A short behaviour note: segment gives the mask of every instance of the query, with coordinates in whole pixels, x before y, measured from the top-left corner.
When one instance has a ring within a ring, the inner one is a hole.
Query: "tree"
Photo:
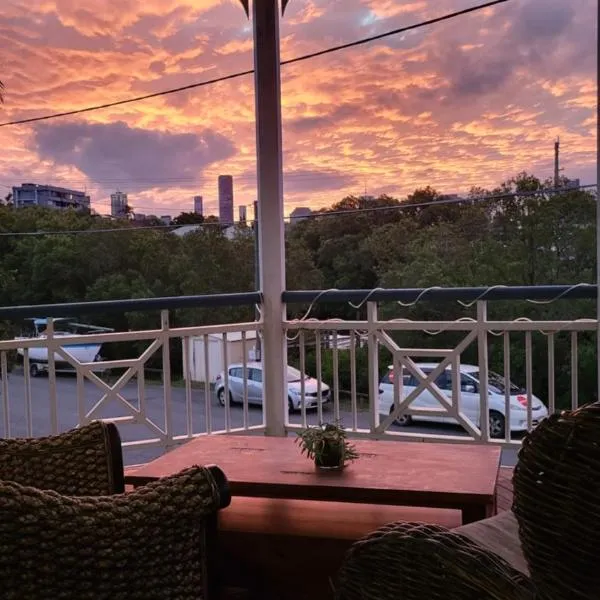
[[[413,194],[409,195],[407,199],[403,204],[407,209],[403,211],[405,215],[416,221],[420,227],[427,227],[434,224],[445,222],[453,222],[459,219],[464,209],[463,202],[458,202],[458,198],[446,197],[428,185],[427,187],[415,190]]]
[[[456,286],[570,284],[595,281],[595,195],[579,189],[552,192],[553,182],[543,181],[528,173],[520,173],[492,190],[473,188],[464,201],[447,203],[441,193],[430,187],[418,189],[404,202],[384,195],[378,198],[349,196],[287,229],[286,242],[287,289],[301,289]],[[114,221],[91,215],[36,207],[16,210],[0,202],[0,232],[14,234],[0,236],[0,300],[3,306],[88,300],[242,292],[255,290],[254,238],[250,229],[242,229],[229,240],[218,225],[203,227],[181,238],[166,229],[139,228],[126,219]],[[594,315],[594,303],[585,300],[539,305],[528,303],[490,303],[489,310],[495,321],[523,317],[539,320],[562,320]],[[409,308],[393,303],[381,306],[381,318],[407,318],[419,320],[451,320],[461,316],[474,317],[474,308],[464,309],[457,304],[422,301]],[[254,316],[252,307],[180,310],[171,312],[171,324],[186,326],[252,320]],[[579,335],[579,388],[582,394],[594,395],[597,368],[592,337]],[[565,379],[557,380],[558,405],[569,395],[570,335],[560,332],[555,335],[555,367]],[[95,320],[118,329],[159,327],[158,312],[94,316]],[[534,366],[534,394],[547,397],[547,337],[533,334]],[[451,347],[461,335],[443,333],[438,336],[406,332],[401,334],[402,347]],[[359,311],[347,304],[317,305],[310,315],[322,318],[365,318],[366,304]],[[524,384],[524,336],[514,333],[510,337],[515,380]],[[503,338],[490,337],[490,368],[503,371]],[[180,368],[181,344],[173,346],[173,369]],[[179,225],[199,215],[183,212],[176,220]],[[288,314],[304,314],[307,307],[293,307]],[[476,360],[475,350],[470,348],[463,360]],[[207,217],[204,223],[218,223],[217,217]],[[86,230],[111,229],[91,235]]]
[[[205,220],[203,215],[193,212],[181,212],[172,222],[177,225],[183,225],[202,224]]]

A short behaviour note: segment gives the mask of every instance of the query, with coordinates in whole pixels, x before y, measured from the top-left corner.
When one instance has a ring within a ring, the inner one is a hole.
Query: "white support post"
[[[477,327],[478,335],[477,339],[478,351],[479,373],[480,413],[480,422],[481,440],[485,442],[489,441],[489,405],[488,382],[488,336],[487,313],[487,302],[483,301],[477,301]],[[509,427],[509,417],[507,416],[506,423],[506,427]]]
[[[370,424],[371,432],[375,432],[379,426],[379,383],[378,338],[375,324],[378,320],[378,306],[376,302],[367,302],[367,317],[369,325],[368,338],[368,364],[369,402]]]
[[[287,388],[286,383],[287,347],[284,329],[285,308],[281,298],[285,287],[285,255],[281,119],[279,8],[278,0],[253,0],[252,7],[254,34],[255,94],[258,193],[259,252],[260,262],[260,287],[263,297],[263,326],[262,355],[264,384],[265,430],[266,435],[284,436],[287,422]]]
[[[597,400],[600,401],[600,178],[600,89],[597,83],[597,104],[596,108],[597,126],[597,148],[596,161],[597,165],[596,186],[596,277],[597,299],[596,313],[597,323],[596,333],[597,339]],[[600,69],[600,1],[597,8],[597,25],[596,29],[597,41],[597,69]]]

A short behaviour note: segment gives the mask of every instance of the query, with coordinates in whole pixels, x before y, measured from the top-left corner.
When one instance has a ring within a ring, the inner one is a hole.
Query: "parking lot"
[[[59,430],[63,431],[76,426],[79,420],[80,410],[90,411],[100,400],[105,391],[86,379],[83,386],[83,406],[78,406],[77,379],[73,374],[57,375],[56,382],[57,410],[56,414]],[[155,436],[150,426],[144,423],[140,412],[140,391],[136,381],[127,384],[121,391],[122,400],[112,399],[101,407],[95,416],[105,418],[135,415],[139,423],[118,424],[123,441],[135,441],[151,439]],[[25,378],[21,372],[15,371],[8,378],[8,398],[3,398],[3,416],[0,426],[1,436],[25,436],[27,432]],[[191,420],[194,433],[206,432],[208,422],[212,431],[225,429],[227,420],[226,410],[218,404],[214,394],[209,393],[210,420],[207,420],[206,395],[203,389],[192,389]],[[31,378],[31,417],[33,436],[47,435],[51,433],[50,380],[46,377]],[[162,385],[146,383],[143,396],[143,412],[150,421],[160,428],[164,428],[166,415],[164,397],[165,391]],[[184,386],[171,386],[171,426],[176,435],[186,435],[189,420],[186,404],[186,392]],[[416,433],[457,436],[465,435],[461,428],[449,425],[422,424],[410,426],[407,430]],[[127,464],[136,464],[150,460],[164,452],[162,448],[134,448],[125,448],[125,460]],[[244,412],[242,406],[234,405],[229,408],[229,423],[231,427],[242,427],[244,423]],[[248,410],[248,425],[262,424],[262,411],[260,406],[250,406]],[[517,449],[504,449],[502,461],[504,465],[515,465]],[[369,416],[365,411],[357,413],[358,428],[368,428]],[[340,414],[343,426],[352,427],[352,412],[341,409]],[[307,413],[308,424],[318,424],[317,412],[313,410]],[[334,418],[332,406],[325,406],[323,412],[325,420]],[[302,417],[298,412],[290,416],[291,423],[302,423]],[[5,431],[4,422],[5,415],[9,418],[10,432]],[[390,429],[398,431],[399,427],[392,425]]]

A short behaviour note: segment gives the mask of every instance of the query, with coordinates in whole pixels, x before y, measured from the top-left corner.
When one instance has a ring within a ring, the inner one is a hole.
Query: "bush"
[[[368,348],[356,348],[355,356],[356,364],[356,393],[369,397],[369,373]],[[351,354],[349,350],[338,350],[338,385],[341,393],[351,393],[352,387]],[[321,380],[332,387],[334,383],[334,354],[332,349],[321,349]],[[316,353],[314,349],[307,349],[305,355],[305,368],[307,375],[317,378]],[[390,358],[385,358],[380,351],[378,380],[387,370]],[[299,368],[299,362],[298,352],[290,352],[288,360],[290,364]]]

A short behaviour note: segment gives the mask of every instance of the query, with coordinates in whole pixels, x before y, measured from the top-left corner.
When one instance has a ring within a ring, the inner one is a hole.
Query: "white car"
[[[231,403],[242,403],[244,398],[244,378],[246,380],[248,403],[263,405],[263,364],[258,362],[247,362],[246,367],[246,377],[244,377],[244,367],[242,363],[228,365],[228,389]],[[318,381],[305,374],[303,378],[301,371],[291,366],[287,366],[287,383],[288,387],[287,396],[289,411],[300,410],[303,404],[301,392],[301,382],[304,378],[304,407],[309,408],[317,407],[320,398],[321,405],[330,401],[330,388],[325,383],[321,382],[319,391]],[[215,391],[219,404],[225,406],[225,375],[223,371],[217,376],[215,384]]]
[[[504,438],[507,421],[505,401],[505,381],[503,377],[488,370],[488,401],[490,436],[494,438]],[[480,421],[479,369],[477,366],[460,364],[460,411],[478,427]],[[410,415],[410,408],[421,409],[435,409],[439,410],[445,408],[427,387],[415,399],[404,414],[400,415],[395,422],[404,427],[417,420],[444,423],[457,423],[456,419],[450,417]],[[527,431],[527,392],[510,381],[510,416],[508,423],[511,432]],[[379,414],[387,416],[392,412],[394,399],[394,371],[390,365],[387,373],[379,383]],[[532,395],[531,418],[533,427],[548,416],[547,407],[536,397]],[[434,381],[438,388],[451,399],[452,396],[452,371],[449,367]],[[403,373],[402,398],[406,398],[419,384],[418,379],[405,369]],[[417,363],[418,367],[427,375],[435,369],[439,363]]]

